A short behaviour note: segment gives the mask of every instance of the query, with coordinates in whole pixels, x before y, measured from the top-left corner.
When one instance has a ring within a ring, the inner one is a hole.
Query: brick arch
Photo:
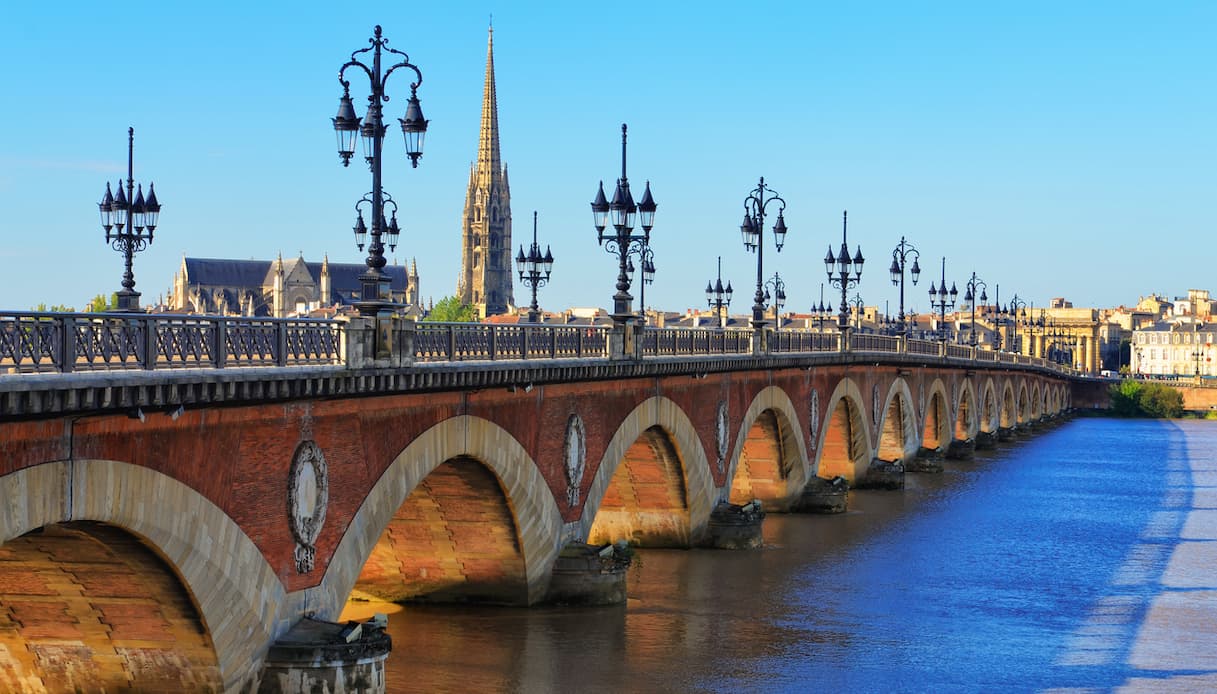
[[[729,502],[744,503],[754,498],[761,500],[770,509],[783,510],[800,494],[808,479],[810,467],[805,440],[796,409],[786,392],[778,386],[767,386],[756,395],[741,419],[741,425],[731,454],[728,475]]]
[[[836,387],[825,409],[825,418],[820,428],[820,436],[815,467],[816,475],[822,477],[843,476],[852,483],[865,473],[873,456],[873,451],[862,394],[855,381],[843,377]],[[827,454],[830,460],[825,460]]]
[[[1040,386],[1040,383],[1037,379],[1033,384],[1031,392],[1031,415],[1032,419],[1038,419],[1042,417],[1044,413],[1043,398],[1043,392]]]
[[[290,626],[279,624],[285,597],[284,587],[256,546],[224,511],[187,485],[152,469],[121,462],[102,460],[57,461],[26,468],[0,478],[0,498],[4,498],[8,510],[0,515],[0,544],[43,526],[72,521],[96,521],[121,528],[144,541],[174,570],[192,598],[212,640],[224,690],[234,690],[257,679],[266,650],[277,634],[273,630]]]
[[[981,432],[992,433],[997,429],[999,424],[996,390],[992,378],[986,378],[982,390],[979,428]]]
[[[1004,428],[1009,428],[1013,426],[1017,423],[1017,408],[1013,386],[1009,381],[1006,381],[1002,391],[1002,398],[1000,412],[1000,426]]]
[[[955,438],[963,440],[974,438],[979,429],[979,418],[977,410],[978,406],[975,392],[971,379],[963,378],[959,380],[958,400],[955,404],[956,411],[954,434]]]
[[[887,393],[883,408],[884,415],[878,426],[878,440],[876,444],[876,456],[885,460],[904,460],[915,456],[921,442],[918,433],[917,420],[911,392],[906,381],[898,377],[893,382]]]
[[[944,450],[951,437],[949,424],[950,418],[950,410],[946,388],[941,379],[935,378],[927,390],[926,401],[924,405],[925,411],[920,413],[921,421],[921,445],[932,450]]]
[[[490,421],[470,415],[459,415],[435,424],[412,441],[395,458],[368,494],[348,526],[330,561],[322,584],[308,592],[305,609],[315,609],[322,618],[336,619],[382,534],[408,497],[437,468],[448,461],[469,458],[484,466],[497,478],[515,521],[520,552],[523,556],[528,605],[542,600],[548,588],[550,572],[560,546],[562,519],[553,493],[526,450],[509,432]]]
[[[624,418],[607,445],[589,489],[578,529],[580,539],[588,538],[617,470],[627,458],[629,451],[640,439],[661,433],[675,458],[683,477],[684,501],[686,505],[688,542],[696,542],[705,532],[711,512],[717,501],[718,493],[711,475],[706,454],[694,425],[687,415],[673,400],[660,396],[654,396],[642,402]]]
[[[1019,424],[1026,424],[1030,419],[1030,400],[1025,379],[1020,379],[1019,383],[1017,403],[1017,411],[1018,415],[1017,420]]]

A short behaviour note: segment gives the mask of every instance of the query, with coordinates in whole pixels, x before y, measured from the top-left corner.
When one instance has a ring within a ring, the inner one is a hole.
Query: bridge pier
[[[791,511],[798,512],[828,514],[842,513],[846,511],[849,486],[844,477],[838,476],[830,480],[814,476],[804,487],[799,497],[791,506]]]
[[[341,624],[308,618],[303,619],[272,644],[264,661],[259,694],[311,694],[315,692],[346,692],[352,694],[383,694],[386,690],[384,664],[391,649],[391,639],[383,630],[387,622],[381,617],[365,622],[352,622]]]
[[[945,453],[946,459],[961,460],[972,459],[977,444],[973,438],[957,439],[951,441]]]
[[[719,504],[711,513],[708,524],[706,537],[703,542],[704,546],[720,549],[754,549],[763,546],[762,527],[765,514],[760,501],[754,500],[742,506],[724,502]]]
[[[921,447],[913,458],[907,462],[905,467],[907,472],[930,473],[941,473],[943,469],[944,454],[941,450]]]
[[[981,431],[977,433],[975,440],[975,448],[978,450],[986,450],[995,449],[997,442],[997,435],[993,432]]]
[[[1014,427],[999,427],[997,431],[997,440],[1001,442],[1007,442],[1013,439],[1014,435]]]
[[[873,458],[864,476],[856,482],[856,488],[863,489],[874,489],[893,490],[902,489],[904,485],[905,468],[901,460],[889,461]]]
[[[560,552],[553,567],[546,602],[556,604],[596,606],[624,604],[626,600],[626,573],[632,562],[632,553],[626,543],[599,545],[591,545],[578,541],[568,543]]]

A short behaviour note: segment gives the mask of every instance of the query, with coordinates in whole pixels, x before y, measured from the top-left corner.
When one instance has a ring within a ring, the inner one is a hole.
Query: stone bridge
[[[336,620],[350,597],[536,605],[553,598],[555,567],[565,547],[623,540],[642,547],[689,547],[715,543],[711,517],[719,506],[759,500],[768,512],[797,510],[808,483],[837,476],[864,485],[875,461],[903,461],[991,442],[1102,397],[1095,384],[1055,365],[1025,357],[1007,360],[939,345],[841,339],[766,353],[691,353],[630,359],[552,357],[466,360],[375,359],[405,347],[419,354],[414,327],[345,326],[335,364],[149,369],[159,349],[156,335],[134,340],[133,368],[99,368],[73,347],[75,367],[48,373],[13,373],[0,379],[0,690],[37,691],[136,682],[138,687],[238,691],[291,687],[268,663],[279,643],[306,619]],[[556,348],[561,339],[553,334],[533,339]]]

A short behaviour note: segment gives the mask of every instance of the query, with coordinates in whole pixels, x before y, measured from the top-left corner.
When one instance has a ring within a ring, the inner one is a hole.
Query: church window
[[[473,267],[476,268],[479,266],[480,256],[480,254],[476,253],[474,253],[473,258]]]
[[[481,210],[479,209],[475,209],[475,221],[480,222],[481,220]]]
[[[473,245],[476,249],[477,248],[481,246],[481,237],[479,236],[475,236],[473,241]]]

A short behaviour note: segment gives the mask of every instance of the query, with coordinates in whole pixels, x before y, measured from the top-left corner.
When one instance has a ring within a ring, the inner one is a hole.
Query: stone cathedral
[[[487,58],[477,161],[472,165],[463,215],[462,234],[462,266],[457,289],[457,296],[463,304],[472,305],[480,318],[505,313],[514,306],[513,288],[510,196],[507,168],[501,163],[493,54],[493,27],[488,38]]]

